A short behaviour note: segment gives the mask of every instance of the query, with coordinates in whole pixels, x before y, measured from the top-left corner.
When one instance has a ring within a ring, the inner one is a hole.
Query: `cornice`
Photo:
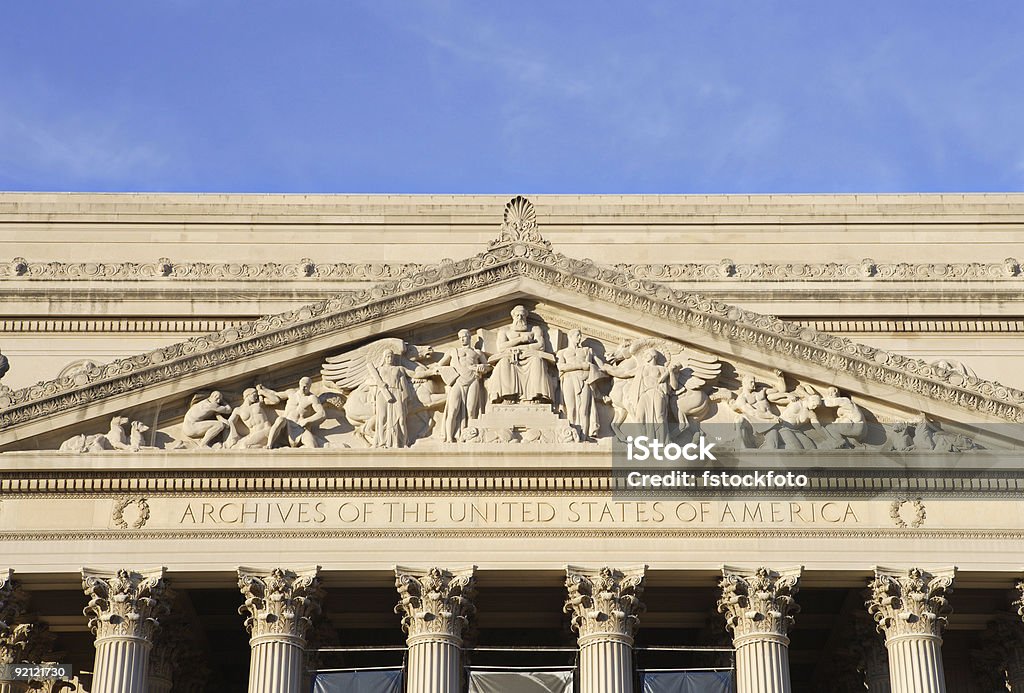
[[[774,354],[945,403],[976,416],[980,414],[1015,422],[1024,420],[1024,392],[976,378],[790,322],[670,288],[636,275],[631,270],[568,257],[549,249],[545,242],[506,240],[473,257],[423,266],[405,278],[377,283],[371,287],[112,362],[69,377],[44,382],[0,396],[0,430],[185,376],[199,373],[267,351],[364,324],[417,307],[447,300],[507,281],[526,279],[653,317],[769,354]]]

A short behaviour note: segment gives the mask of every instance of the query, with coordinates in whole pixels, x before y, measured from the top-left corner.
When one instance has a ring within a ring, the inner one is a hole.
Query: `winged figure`
[[[349,352],[326,358],[321,370],[324,386],[346,395],[342,410],[358,435],[373,447],[407,447],[433,424],[432,411],[444,405],[444,392],[437,392],[431,379],[434,374],[420,362],[434,354],[431,348],[411,345],[398,338],[383,338]]]

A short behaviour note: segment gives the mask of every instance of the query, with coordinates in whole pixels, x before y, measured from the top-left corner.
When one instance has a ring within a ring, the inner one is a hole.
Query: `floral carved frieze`
[[[980,379],[958,369],[905,357],[807,327],[673,289],[627,267],[611,267],[554,253],[536,232],[530,210],[521,206],[507,216],[502,237],[486,252],[467,259],[423,265],[397,279],[385,278],[368,288],[356,290],[291,311],[252,321],[18,390],[0,394],[0,430],[161,383],[212,370],[270,350],[330,335],[412,309],[451,300],[512,279],[529,279],[547,287],[670,322],[681,329],[751,347],[768,357],[774,355],[879,384],[961,409],[1011,421],[1024,421],[1024,392]],[[584,439],[591,435],[589,392],[583,387],[571,405],[575,434]],[[82,440],[75,444],[80,448],[134,446],[133,436],[123,428],[105,440]],[[556,377],[558,355],[555,346],[547,343],[542,356],[550,379]],[[394,367],[408,369],[416,379],[416,368],[400,362],[384,365],[396,388],[404,378]],[[493,373],[483,374],[492,380],[505,369],[498,350],[485,353]],[[480,439],[502,434],[499,428],[464,426]],[[578,365],[588,361],[585,343],[579,343],[568,357]],[[555,439],[569,433],[552,427],[541,427],[534,435]],[[856,428],[857,410],[846,406],[851,431]],[[715,363],[711,361],[699,379],[711,382]],[[508,349],[529,350],[528,343],[513,344],[507,339]],[[695,401],[708,394],[707,387],[690,394]],[[643,367],[647,353],[630,353]],[[538,369],[516,358],[515,368]],[[847,445],[856,437],[844,436],[836,445]],[[790,402],[794,416],[802,404]],[[459,406],[469,407],[469,392]],[[541,390],[523,399],[549,394]],[[790,390],[791,399],[807,399]],[[445,423],[454,435],[454,420]],[[309,446],[314,440],[306,436],[303,445]],[[404,351],[396,359],[410,358]],[[445,399],[451,392],[436,393]]]
[[[180,261],[162,258],[150,263],[124,262],[30,262],[21,257],[0,263],[0,280],[76,281],[207,280],[223,281],[318,280],[361,282],[403,278],[413,275],[428,266],[420,263],[339,263],[319,262],[306,258],[290,263],[215,263]],[[1024,277],[1023,260],[1008,258],[1000,263],[880,263],[869,259],[847,263],[737,263],[728,259],[705,263],[620,264],[614,266],[643,279],[672,282],[687,281],[760,281],[783,282],[828,281],[1020,281]],[[504,241],[519,241],[535,239],[536,224],[517,217],[500,239]]]
[[[474,600],[476,580],[474,567],[451,570],[435,567],[423,570],[398,566],[395,570],[397,589],[400,599],[394,611],[402,617],[402,628],[410,637],[436,635],[462,641],[475,610]]]

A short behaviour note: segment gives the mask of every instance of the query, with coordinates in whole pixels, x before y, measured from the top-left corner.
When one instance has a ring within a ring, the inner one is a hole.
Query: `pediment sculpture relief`
[[[59,447],[67,452],[136,451],[147,449],[362,448],[395,449],[421,445],[465,443],[599,444],[633,435],[690,441],[701,434],[713,435],[720,449],[811,450],[864,449],[878,451],[960,451],[978,446],[966,436],[945,431],[923,413],[908,413],[903,422],[888,415],[885,424],[853,394],[809,382],[777,370],[743,364],[660,337],[589,338],[580,326],[552,324],[519,304],[499,326],[462,325],[455,340],[437,345],[414,345],[398,337],[385,337],[325,358],[318,374],[301,375],[291,387],[258,382],[234,392],[229,388],[193,393],[181,419],[146,437],[149,426],[123,415],[113,417],[108,433],[76,435]]]

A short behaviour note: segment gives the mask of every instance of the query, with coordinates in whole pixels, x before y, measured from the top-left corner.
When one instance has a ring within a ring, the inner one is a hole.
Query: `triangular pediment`
[[[823,392],[832,385],[879,421],[911,420],[922,413],[938,421],[980,424],[1024,421],[1024,393],[920,361],[636,277],[627,267],[603,265],[558,254],[540,235],[526,201],[509,204],[501,235],[485,252],[459,261],[444,261],[408,276],[117,361],[16,391],[0,392],[0,449],[50,448],[71,435],[103,432],[115,414],[153,423],[152,429],[173,431],[196,394],[220,390],[236,401],[243,390],[259,380],[281,387],[305,374],[314,379],[314,392],[326,396],[321,367],[325,360],[366,347],[385,337],[435,347],[434,363],[457,346],[457,330],[470,329],[487,359],[496,358],[494,335],[508,319],[509,307],[521,302],[532,310],[529,324],[542,326],[547,342],[549,376],[557,383],[557,351],[567,347],[569,331],[579,328],[592,349],[604,360],[623,344],[652,339],[663,365],[683,372],[687,353],[721,364],[721,380],[704,388],[721,403],[736,389],[743,374],[753,376],[760,391]],[[435,374],[437,395],[443,400],[447,383]],[[686,385],[677,382],[677,396]]]

